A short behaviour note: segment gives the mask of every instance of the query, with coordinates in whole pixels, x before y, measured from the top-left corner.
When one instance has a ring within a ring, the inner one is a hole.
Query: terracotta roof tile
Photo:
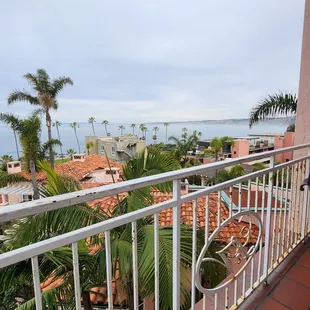
[[[91,172],[99,169],[108,168],[108,164],[106,158],[100,155],[89,155],[85,157],[85,162],[72,161],[61,164],[55,164],[55,171],[60,174],[74,179],[80,181]],[[46,175],[42,170],[36,174],[38,182],[43,182],[46,178]],[[122,165],[116,162],[110,160],[111,167],[118,168],[122,169]],[[23,170],[20,174],[26,178],[27,180],[31,180],[31,174]]]

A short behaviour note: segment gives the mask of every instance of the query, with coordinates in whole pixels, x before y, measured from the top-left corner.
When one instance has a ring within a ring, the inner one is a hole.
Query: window
[[[106,153],[104,151],[104,145],[101,145],[101,154],[102,154]]]
[[[111,171],[114,176],[116,173],[116,171],[115,170],[109,171],[111,170],[106,170],[106,174],[109,175],[111,174]]]
[[[114,155],[116,154],[116,147],[114,146],[112,146],[111,150],[111,154]]]
[[[31,195],[23,195],[23,202],[32,201],[33,200],[33,196]]]
[[[19,163],[15,163],[14,166],[14,168],[19,167],[21,165]]]
[[[12,168],[12,165],[10,164],[7,166],[10,168]]]
[[[236,151],[234,151],[234,154],[236,154]]]

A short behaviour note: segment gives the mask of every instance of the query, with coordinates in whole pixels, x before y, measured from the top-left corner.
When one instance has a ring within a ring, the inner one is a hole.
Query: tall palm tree
[[[61,123],[60,122],[56,120],[53,124],[54,127],[56,127],[57,134],[58,136],[58,140],[61,142],[59,130],[59,128],[61,125]],[[63,157],[62,144],[59,145],[60,149],[61,158]]]
[[[109,136],[109,134],[107,130],[107,125],[109,125],[109,124],[108,120],[105,120],[101,123],[104,124],[105,128],[106,135]]]
[[[141,129],[142,135],[144,138],[144,130],[146,126],[144,125],[146,124],[140,124],[139,127],[140,131]]]
[[[120,130],[120,135],[123,136],[123,131],[125,130],[125,126],[124,125],[120,125],[118,129]]]
[[[280,92],[275,94],[269,95],[265,98],[259,101],[257,105],[253,107],[250,113],[249,124],[250,128],[255,124],[263,120],[271,117],[275,117],[277,115],[295,115],[297,111],[297,96],[294,94]]]
[[[157,132],[159,131],[159,127],[155,126],[154,128],[153,126],[154,135],[153,136],[154,144],[158,143],[157,142]]]
[[[164,124],[166,132],[166,145],[168,142],[168,126],[169,126],[171,125],[167,122],[164,123]]]
[[[205,149],[205,154],[209,155],[214,156],[216,162],[217,160],[218,162],[219,155],[223,153],[224,146],[229,143],[232,148],[234,144],[234,139],[231,137],[225,136],[223,137],[215,137],[211,139],[209,148]]]
[[[68,77],[59,77],[53,80],[51,80],[47,72],[43,69],[38,69],[36,74],[28,73],[23,76],[29,83],[35,93],[35,97],[25,90],[16,90],[11,93],[8,98],[8,105],[12,104],[18,101],[26,101],[32,105],[37,106],[45,113],[46,120],[46,124],[48,131],[48,140],[52,140],[52,122],[50,112],[52,110],[57,110],[58,107],[57,96],[66,85],[73,85],[73,81]],[[49,150],[50,162],[52,169],[54,166],[54,157],[52,145]]]
[[[1,168],[2,171],[7,171],[7,163],[13,161],[13,157],[10,155],[2,155],[0,158],[0,163],[2,167]]]
[[[88,155],[90,155],[90,150],[93,146],[93,142],[89,141],[91,142],[86,143],[86,147]]]
[[[92,126],[92,128],[94,136],[97,135],[95,133],[94,124],[96,121],[95,122],[95,117],[90,117],[88,120],[88,124],[89,122]]]
[[[143,129],[144,131],[144,138],[146,142],[146,136],[148,129],[145,125]]]
[[[132,128],[133,134],[134,136],[135,134],[135,132],[136,124],[133,123],[129,126]]]
[[[0,114],[0,121],[1,121],[11,126],[19,135],[20,142],[23,149],[25,165],[27,170],[30,170],[31,173],[33,189],[34,193],[33,198],[38,200],[39,196],[37,182],[36,177],[37,161],[38,155],[40,152],[40,141],[41,127],[41,123],[40,119],[36,113],[33,113],[30,117],[25,119],[21,119],[17,117],[12,114]]]
[[[71,122],[69,126],[72,128],[73,128],[75,135],[78,147],[79,153],[79,154],[81,153],[79,141],[77,134],[77,128],[79,128],[79,124],[77,122],[73,122],[72,124]]]

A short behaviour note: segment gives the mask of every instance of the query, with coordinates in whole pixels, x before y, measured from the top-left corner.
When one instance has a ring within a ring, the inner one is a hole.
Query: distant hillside
[[[210,120],[190,121],[174,121],[169,123],[178,124],[190,123],[193,124],[202,124],[200,123],[209,124],[247,124],[249,123],[249,119],[245,118],[242,118],[238,119],[232,119],[214,120]],[[285,124],[283,125],[294,123],[295,121],[295,116],[291,116],[293,117],[285,117],[271,118],[260,123],[273,124]],[[164,122],[150,122],[146,124],[161,124]]]

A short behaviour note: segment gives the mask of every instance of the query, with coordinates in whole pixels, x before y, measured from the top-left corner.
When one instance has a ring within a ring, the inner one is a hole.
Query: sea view
[[[168,130],[168,137],[174,135],[180,137],[182,128],[187,127],[190,133],[195,130],[202,132],[202,140],[211,138],[215,136],[220,136],[243,137],[249,134],[279,133],[283,133],[288,125],[284,122],[274,123],[263,123],[256,125],[250,129],[246,121],[226,124],[221,123],[187,122],[170,123]],[[6,154],[16,157],[16,151],[14,138],[12,130],[7,126],[3,124],[0,124],[0,156]],[[69,123],[63,123],[59,129],[61,141],[63,145],[64,153],[68,148],[78,149],[76,139],[73,130],[69,125]],[[145,123],[149,131],[147,132],[146,139],[147,144],[153,143],[152,136],[154,135],[152,128],[156,126],[160,128],[157,134],[157,143],[165,142],[166,136],[166,130],[163,123]],[[81,150],[85,151],[85,136],[89,135],[93,135],[91,125],[87,123],[80,123],[77,132],[79,139]],[[116,136],[120,134],[118,127],[122,124],[112,123],[107,127],[112,136]],[[104,125],[95,122],[95,129],[96,135],[103,136],[105,135],[105,130]],[[42,125],[42,132],[41,139],[43,142],[47,141],[47,131],[43,120]],[[132,129],[129,124],[122,123],[125,127],[124,134],[128,133],[132,133]],[[134,133],[141,137],[142,135],[138,123]],[[56,129],[53,127],[53,136],[56,140],[57,136]],[[56,147],[56,152],[60,152],[59,151]]]

